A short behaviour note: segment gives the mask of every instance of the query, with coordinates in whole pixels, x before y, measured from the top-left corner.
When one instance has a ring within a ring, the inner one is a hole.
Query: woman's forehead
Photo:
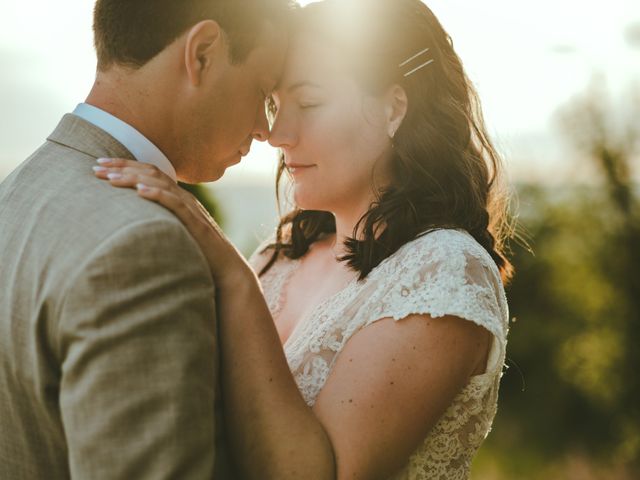
[[[279,89],[289,89],[300,84],[310,87],[321,87],[325,86],[337,77],[341,77],[347,75],[343,63],[330,44],[309,35],[299,35],[292,40],[287,57],[283,74]]]

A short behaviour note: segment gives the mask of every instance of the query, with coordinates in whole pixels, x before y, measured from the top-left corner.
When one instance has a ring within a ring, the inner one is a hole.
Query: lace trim
[[[323,302],[315,308],[310,316],[303,320],[285,346],[290,368],[300,374],[299,381],[307,387],[301,389],[307,403],[313,405],[316,396],[326,380],[325,372],[330,371],[344,345],[359,330],[383,318],[392,318],[399,320],[413,314],[426,314],[436,317],[452,315],[467,319],[489,330],[498,341],[499,353],[494,364],[484,375],[490,377],[499,369],[506,345],[507,325],[506,320],[508,313],[497,305],[507,302],[496,298],[496,291],[488,286],[469,284],[465,277],[467,262],[465,252],[478,261],[486,271],[493,273],[493,282],[499,282],[499,272],[488,255],[478,244],[479,251],[475,251],[475,240],[456,231],[437,231],[404,246],[400,251],[380,264],[364,282],[353,282],[327,302]],[[420,269],[442,261],[442,268],[427,271],[427,275]],[[358,308],[348,308],[359,298],[367,298]],[[307,357],[325,352],[324,358],[317,358],[311,363]],[[327,351],[337,355],[326,355]],[[501,282],[496,284],[501,289]],[[452,253],[457,250],[458,256]]]
[[[297,261],[291,260],[283,256],[281,256],[272,267],[260,279],[261,284],[265,293],[265,298],[270,311],[273,317],[276,318],[282,310],[284,305],[285,299],[284,293],[297,266]],[[264,241],[249,258],[249,263],[255,272],[258,273],[270,258],[273,252],[268,251],[264,251],[266,247],[275,242],[275,237]]]

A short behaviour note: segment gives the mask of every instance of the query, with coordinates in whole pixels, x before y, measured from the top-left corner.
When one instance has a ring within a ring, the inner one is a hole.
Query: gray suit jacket
[[[213,477],[216,422],[214,412],[218,363],[215,328],[214,286],[205,257],[182,224],[166,209],[139,198],[134,190],[117,189],[95,178],[92,171],[96,157],[133,157],[124,147],[100,129],[73,115],[66,115],[46,143],[0,185],[0,479],[209,479]]]

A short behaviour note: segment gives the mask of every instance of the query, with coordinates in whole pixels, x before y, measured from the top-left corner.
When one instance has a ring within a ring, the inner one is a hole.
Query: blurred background
[[[541,0],[535,2],[516,0],[428,0],[428,4],[444,24],[479,91],[491,133],[505,159],[516,198],[514,209],[523,241],[511,243],[517,276],[508,289],[512,318],[507,369],[503,379],[499,409],[492,433],[474,463],[473,480],[532,479],[640,479],[640,187],[640,0],[611,0],[604,2]],[[84,99],[92,84],[95,67],[91,28],[93,1],[75,0],[17,2],[0,0],[0,181],[41,144],[63,115]],[[278,221],[273,186],[277,154],[267,145],[256,144],[248,158],[215,184],[196,187],[199,195],[215,213],[224,229],[247,255],[270,233]]]

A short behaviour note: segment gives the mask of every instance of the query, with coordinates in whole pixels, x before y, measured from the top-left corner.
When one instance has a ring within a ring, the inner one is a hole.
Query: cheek
[[[246,79],[232,77],[225,86],[211,93],[210,100],[201,110],[202,130],[211,143],[211,147],[222,155],[228,155],[237,151],[242,144],[251,134],[256,116],[259,100],[257,93],[250,93],[256,90],[253,85],[249,85]]]
[[[296,203],[304,208],[332,209],[334,204],[358,203],[370,195],[372,184],[372,176],[375,163],[384,150],[384,144],[381,140],[379,131],[358,112],[346,111],[342,107],[334,110],[322,112],[302,122],[300,136],[304,143],[305,156],[309,162],[317,164],[319,168],[311,175],[296,182],[294,189]]]
[[[368,135],[362,118],[352,109],[346,109],[339,106],[334,106],[321,110],[317,115],[311,116],[309,120],[303,123],[303,127],[300,135],[312,155],[320,166],[321,170],[346,173],[361,169],[366,161],[362,146],[366,144]]]

